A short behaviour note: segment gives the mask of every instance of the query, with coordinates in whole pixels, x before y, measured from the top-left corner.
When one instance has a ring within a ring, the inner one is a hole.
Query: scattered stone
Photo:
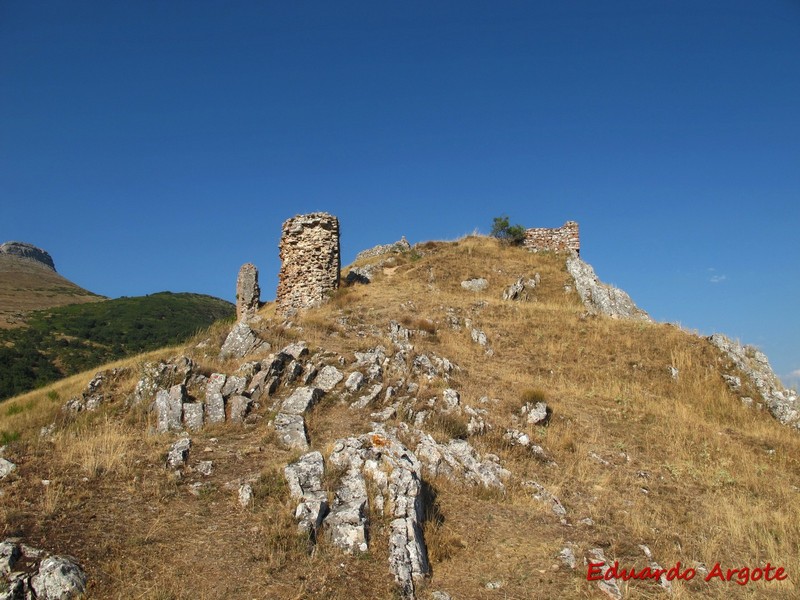
[[[639,545],[639,547],[643,552],[649,562],[649,566],[651,570],[663,570],[660,564],[654,561],[652,554],[648,546],[644,545]],[[667,577],[666,573],[662,573],[659,579],[659,583],[663,589],[665,589],[669,594],[672,591],[671,582]]]
[[[496,590],[502,588],[503,584],[502,582],[498,580],[499,581],[494,581],[488,582],[485,584],[485,588],[489,590]]]
[[[68,600],[85,594],[87,578],[85,574],[74,558],[63,556],[51,556],[40,563],[38,573],[31,578],[31,586],[36,594],[36,598],[40,600]]]
[[[566,524],[566,510],[558,499],[541,485],[534,481],[524,481],[522,485],[533,489],[533,497],[537,500],[549,504],[553,513],[561,520],[562,524]]]
[[[6,576],[11,573],[17,561],[21,555],[20,549],[17,544],[11,542],[7,540],[0,543],[0,576]]]
[[[304,419],[302,415],[283,413],[278,413],[275,418],[274,424],[279,440],[285,447],[294,449],[307,450],[309,446],[309,441],[306,432]]]
[[[238,494],[238,502],[242,508],[247,508],[251,506],[253,501],[253,491],[252,486],[248,483],[244,483],[239,487]]]
[[[378,422],[384,422],[396,416],[397,410],[395,406],[390,406],[381,411],[371,413],[371,418]]]
[[[488,281],[483,278],[473,278],[461,282],[461,287],[465,289],[473,292],[477,292],[484,291],[488,286]]]
[[[236,298],[237,302],[236,307],[237,321],[247,321],[253,318],[256,314],[260,305],[260,288],[258,282],[258,269],[251,263],[245,263],[240,269],[237,280]]]
[[[521,412],[523,415],[527,415],[526,422],[529,425],[545,425],[549,420],[551,413],[546,403],[541,401],[534,404],[526,403]]]
[[[326,392],[330,392],[344,377],[341,371],[334,366],[328,365],[321,369],[315,380],[315,386]]]
[[[213,472],[213,461],[208,460],[204,461],[199,461],[196,468],[199,473],[204,476],[209,477]]]
[[[356,392],[361,388],[364,383],[365,378],[362,373],[355,371],[349,375],[345,383],[345,387],[348,391],[352,392]]]
[[[4,479],[6,477],[17,468],[15,464],[8,460],[4,458],[0,458],[0,479]]]
[[[260,349],[269,350],[269,345],[258,337],[246,322],[240,321],[234,326],[221,347],[220,354],[220,358],[242,358]]]
[[[579,523],[583,525],[591,527],[592,525],[593,527],[595,523],[592,518],[588,517],[586,517],[579,520]]]
[[[530,437],[525,433],[521,431],[513,429],[507,429],[506,433],[502,437],[506,440],[513,446],[519,445],[524,447],[528,447],[531,443]]]
[[[448,388],[443,391],[443,399],[445,406],[445,410],[448,411],[454,410],[458,408],[460,404],[460,397],[459,393],[455,390],[451,388]]]
[[[572,254],[567,259],[566,264],[568,272],[575,279],[575,286],[586,308],[592,313],[598,313],[615,318],[632,319],[651,322],[649,315],[635,305],[627,293],[619,289],[601,282],[597,277],[592,267],[580,259],[577,254]]]
[[[309,214],[296,216],[284,222],[280,244],[280,254],[281,264],[276,299],[279,314],[287,316],[293,314],[298,310],[319,306],[332,293],[339,288],[340,278],[340,258],[339,223],[337,218],[327,213],[318,212]]]
[[[176,469],[185,466],[188,459],[189,451],[191,447],[191,439],[184,437],[174,442],[169,451],[167,458],[167,465],[169,468]]]
[[[596,582],[601,591],[614,600],[622,600],[622,593],[615,579],[611,578],[609,580],[601,579]],[[600,565],[600,571],[604,578],[610,568],[607,563],[603,550],[599,548],[589,550],[587,564],[591,564]]]
[[[303,341],[299,341],[288,345],[281,350],[280,354],[288,356],[297,361],[309,354],[307,342]]]
[[[540,276],[537,272],[533,278],[526,279],[522,277],[505,289],[502,296],[503,300],[510,301],[526,301],[530,299],[533,291],[540,281]]]
[[[194,362],[189,358],[184,356],[172,359],[168,362],[145,363],[142,369],[142,374],[134,390],[131,400],[131,405],[137,405],[142,402],[149,401],[154,397],[159,389],[167,389],[180,384],[186,385],[194,369]]]
[[[673,366],[668,366],[667,368],[673,380],[678,380],[679,373],[679,369]]]
[[[577,565],[577,561],[575,555],[573,551],[570,547],[566,547],[561,550],[559,554],[559,558],[562,564],[567,567],[574,570]]]
[[[431,600],[452,600],[451,595],[443,591],[433,591],[430,596]]]
[[[610,467],[613,465],[609,461],[603,458],[595,452],[590,451],[588,455],[591,459],[600,464],[604,466]]]

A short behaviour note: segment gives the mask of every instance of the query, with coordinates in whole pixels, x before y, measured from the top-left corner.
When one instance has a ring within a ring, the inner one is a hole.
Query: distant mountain
[[[88,304],[77,304],[33,312],[28,315],[27,326],[12,329],[0,330],[0,400],[55,380],[107,362],[142,352],[183,342],[200,330],[221,319],[231,317],[236,313],[233,305],[221,299],[199,294],[163,292],[143,297],[127,297]]]
[[[86,290],[73,283],[57,273],[53,259],[48,252],[30,244],[19,242],[7,242],[0,245],[0,329],[24,325],[28,313],[32,311],[66,305],[101,301],[103,297]]]

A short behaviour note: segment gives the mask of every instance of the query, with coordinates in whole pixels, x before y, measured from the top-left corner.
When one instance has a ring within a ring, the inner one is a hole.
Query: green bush
[[[491,231],[491,235],[510,245],[521,245],[525,237],[525,228],[519,224],[515,225],[510,225],[508,216],[494,217]]]

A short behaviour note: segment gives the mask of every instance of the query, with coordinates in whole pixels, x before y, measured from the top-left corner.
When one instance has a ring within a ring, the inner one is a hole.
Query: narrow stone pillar
[[[237,280],[236,301],[237,321],[249,321],[256,313],[260,304],[260,288],[258,282],[258,269],[251,263],[245,263],[240,269]]]

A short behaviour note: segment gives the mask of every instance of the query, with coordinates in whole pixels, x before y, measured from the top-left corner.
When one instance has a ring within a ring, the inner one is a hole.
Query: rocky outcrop
[[[502,296],[503,300],[516,301],[526,301],[533,298],[533,291],[540,282],[540,276],[537,272],[532,278],[527,278],[521,277],[515,282],[505,289]]]
[[[277,435],[281,443],[288,448],[307,450],[309,446],[309,440],[306,432],[304,414],[325,394],[321,389],[312,387],[297,387],[291,395],[282,402],[280,410],[276,416],[274,423]]]
[[[262,340],[257,335],[246,322],[240,321],[234,326],[221,347],[220,354],[220,358],[242,358],[260,349],[269,349],[269,346]]]
[[[766,356],[753,346],[743,346],[740,342],[735,342],[721,334],[715,334],[707,338],[711,343],[725,354],[742,373],[746,376],[762,397],[770,413],[781,423],[800,429],[800,407],[798,403],[798,394],[793,390],[784,388],[780,380],[773,371]],[[728,376],[728,385],[736,392],[741,385],[741,380],[734,376]]]
[[[87,577],[77,560],[68,556],[45,556],[45,552],[13,540],[6,540],[0,543],[0,600],[21,600],[35,598],[39,600],[70,600],[80,598],[86,593]]]
[[[236,312],[238,321],[247,321],[254,317],[260,305],[260,288],[258,282],[258,269],[251,263],[245,263],[240,269],[237,280],[236,301]]]
[[[340,277],[340,265],[339,223],[336,217],[324,212],[296,216],[284,222],[280,244],[280,254],[281,264],[276,300],[279,314],[288,315],[300,310],[318,306],[339,287]]]
[[[632,319],[644,321],[651,321],[648,314],[637,307],[626,292],[600,281],[591,266],[579,258],[576,254],[572,254],[566,261],[567,270],[574,279],[576,288],[585,306],[590,312],[615,318]]]
[[[0,244],[0,255],[7,255],[26,260],[32,261],[40,264],[50,269],[55,272],[56,270],[51,256],[46,251],[31,244],[22,242],[10,241]]]
[[[461,282],[461,287],[465,289],[470,291],[477,292],[484,291],[488,286],[488,281],[484,278],[472,278]]]
[[[433,476],[442,475],[452,479],[461,479],[474,485],[481,485],[488,488],[495,488],[504,489],[503,480],[510,477],[510,472],[501,466],[496,456],[489,456],[482,458],[472,446],[464,440],[455,439],[446,444],[439,444],[429,435],[418,431],[419,437],[419,442],[416,449],[416,454]]]
[[[357,254],[355,261],[367,259],[391,253],[398,253],[410,250],[411,246],[403,235],[400,240],[391,244],[379,245],[361,252]]]
[[[304,455],[299,459],[285,467],[284,474],[292,498],[299,501],[295,513],[295,517],[298,522],[298,528],[311,536],[312,541],[316,540],[320,526],[328,511],[327,493],[323,487],[324,461],[321,452],[315,451]]]

